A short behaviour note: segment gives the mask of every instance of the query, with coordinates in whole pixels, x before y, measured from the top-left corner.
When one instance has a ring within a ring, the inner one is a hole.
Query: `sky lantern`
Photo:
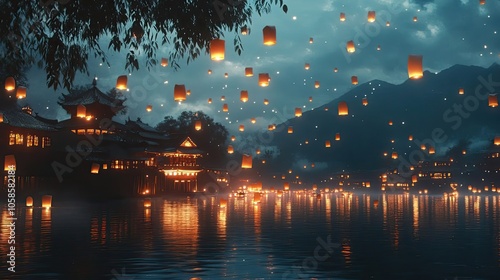
[[[146,111],[149,112],[151,112],[153,108],[152,105],[147,105],[146,107]]]
[[[363,106],[367,106],[368,104],[368,102],[367,97],[363,97],[365,98],[362,98],[362,104]]]
[[[86,116],[86,107],[84,105],[80,104],[78,105],[77,106],[77,111],[76,116],[80,118],[85,118]]]
[[[344,101],[340,101],[338,104],[338,114],[339,116],[343,116],[348,115],[348,106],[346,102]]]
[[[240,30],[242,35],[248,35],[249,31],[248,32],[248,27],[246,26],[242,26]]]
[[[52,204],[52,196],[50,195],[43,195],[42,198],[42,207],[47,209],[50,208],[51,208]]]
[[[380,51],[381,50],[381,46],[379,44],[377,47],[377,51]]]
[[[166,58],[161,58],[161,66],[164,67],[168,66],[168,59]]]
[[[225,96],[224,95],[220,97],[222,98],[219,100],[224,101],[225,101]]]
[[[482,5],[484,5],[486,2],[486,0],[479,0],[479,4]]]
[[[435,154],[435,148],[432,146],[430,146],[428,150],[428,153],[431,154]]]
[[[265,87],[269,86],[270,78],[268,73],[259,73],[259,81],[258,79],[259,84],[261,87]]]
[[[386,25],[388,28],[391,24],[390,23],[390,21],[386,21]]]
[[[17,89],[16,94],[16,98],[18,99],[22,99],[26,98],[27,94],[27,90],[26,87],[22,86],[19,86]]]
[[[368,13],[367,18],[368,22],[375,22],[376,16],[376,12],[374,11],[368,11]]]
[[[240,100],[243,102],[247,102],[249,98],[248,97],[248,91],[246,90],[242,90],[240,93]]]
[[[248,77],[252,77],[253,75],[253,68],[251,67],[246,67],[245,70],[245,76]]]
[[[186,93],[187,96],[190,96],[191,94],[191,90],[187,90]]]
[[[223,110],[222,108],[223,112],[228,112],[228,104],[226,103],[224,104],[223,105]]]
[[[412,183],[417,183],[418,181],[418,176],[416,175],[412,175]]]
[[[312,37],[309,38],[309,43],[312,44],[313,44],[314,41]]]
[[[31,196],[27,196],[26,199],[26,207],[33,207],[33,198]]]
[[[389,120],[388,123],[389,126],[392,126],[393,125],[393,121],[391,120]]]
[[[413,136],[411,135],[409,135],[408,139],[409,141],[413,141]]]
[[[212,98],[208,98],[208,102],[207,100],[208,104],[210,104],[212,103]]]
[[[211,69],[207,69],[209,70],[207,71],[210,76],[212,74],[212,70]]]
[[[288,126],[288,134],[293,134],[293,126]]]
[[[353,85],[357,85],[358,83],[358,77],[356,76],[352,76],[351,78],[351,82]]]
[[[254,124],[256,123],[256,118],[251,118],[251,123]]]
[[[264,103],[263,101],[264,105],[268,105],[269,104],[269,100],[268,99],[264,99]]]
[[[295,117],[301,117],[302,115],[302,109],[300,107],[296,107],[295,110]]]
[[[239,126],[239,131],[243,132],[245,129],[244,125],[242,124],[240,125]]]
[[[233,142],[237,139],[236,138],[233,134],[231,137],[231,141]]]
[[[268,125],[268,131],[272,131],[274,128],[275,127],[271,124],[272,125]]]
[[[224,73],[224,77],[227,78],[228,78],[228,73],[226,73],[228,72]]]
[[[499,146],[500,146],[500,136],[495,136],[494,141],[494,145]]]
[[[464,94],[464,89],[462,88],[460,88],[458,92],[461,96],[462,95]]]
[[[3,113],[0,112],[0,123],[3,123],[4,122],[4,118]]]
[[[183,84],[175,84],[174,89],[174,101],[178,101],[180,102],[186,100],[186,94],[187,96],[185,85]]]
[[[341,12],[340,15],[340,21],[342,22],[346,20],[345,13]]]
[[[251,169],[252,167],[252,156],[247,154],[243,154],[242,157],[242,163],[241,168],[247,169]]]
[[[290,184],[288,182],[284,182],[283,189],[285,191],[289,191],[290,189]]]
[[[340,138],[340,133],[336,133],[335,138],[336,141],[340,141],[341,137]]]
[[[331,146],[331,141],[329,140],[325,140],[325,146],[326,148],[330,148]]]
[[[408,58],[408,74],[410,79],[419,79],[423,77],[423,67],[422,63],[423,57],[420,55],[409,55]]]
[[[101,164],[96,163],[92,163],[91,168],[91,174],[97,174],[99,173],[100,165]]]
[[[256,150],[256,154],[259,155],[261,152],[260,148],[257,148]]]
[[[196,120],[195,123],[195,129],[196,131],[200,131],[202,128],[202,124],[201,120]]]
[[[309,102],[312,102],[313,100],[312,96],[309,97]]]
[[[263,41],[264,45],[270,46],[276,44],[276,30],[275,26],[265,26],[263,29]]]
[[[489,107],[497,107],[498,105],[498,99],[496,93],[495,95],[491,94],[488,97],[488,103]]]
[[[317,88],[321,87],[320,86],[320,82],[319,81],[315,81],[314,87]]]
[[[13,170],[16,170],[16,160],[14,155],[5,155],[4,160],[4,171],[8,171],[10,170],[10,166],[13,166]]]
[[[337,73],[338,72],[338,68],[336,66],[333,71],[335,72],[333,73]]]
[[[12,77],[7,77],[5,81],[5,90],[10,91],[14,90],[16,86],[15,79]]]
[[[413,22],[417,22],[418,20],[417,16],[414,16],[413,18]]]
[[[391,158],[393,159],[397,159],[398,157],[398,153],[396,152],[392,152]]]
[[[421,144],[420,148],[422,149],[420,150],[426,150],[427,149],[425,144]]]
[[[225,54],[225,41],[220,39],[214,39],[210,41],[210,54],[211,60],[218,61],[224,60]]]
[[[116,87],[119,90],[126,90],[127,88],[127,82],[128,78],[127,75],[122,75],[117,78]]]
[[[350,53],[354,53],[355,51],[355,45],[353,41],[351,40],[352,41],[348,41],[346,45],[347,52]]]
[[[311,69],[310,68],[310,64],[309,63],[305,63],[304,69],[307,70]]]

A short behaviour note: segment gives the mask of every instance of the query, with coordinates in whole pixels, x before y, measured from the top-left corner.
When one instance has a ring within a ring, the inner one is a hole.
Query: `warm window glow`
[[[51,139],[48,137],[42,137],[42,148],[49,147],[51,146]]]
[[[27,147],[29,147],[33,146],[33,137],[32,135],[28,135],[27,138]]]
[[[24,141],[23,140],[23,135],[21,134],[16,134],[16,145],[23,145]]]
[[[15,143],[16,137],[14,133],[12,132],[10,132],[9,137],[9,145],[14,145]]]
[[[39,137],[35,135],[33,138],[33,146],[34,146],[38,147],[39,145]]]

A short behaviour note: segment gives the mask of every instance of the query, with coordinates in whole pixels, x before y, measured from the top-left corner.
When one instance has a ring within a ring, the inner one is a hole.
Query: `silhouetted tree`
[[[179,68],[178,61],[186,57],[188,62],[207,50],[210,40],[222,37],[225,30],[235,33],[234,42],[235,51],[239,54],[243,50],[238,32],[241,27],[252,24],[251,18],[255,11],[259,14],[270,12],[272,5],[279,5],[286,13],[287,7],[282,0],[202,0],[196,1],[150,0],[139,1],[123,0],[19,0],[17,1],[0,1],[0,56],[6,59],[9,66],[8,72],[15,77],[23,69],[36,63],[40,68],[44,68],[47,75],[47,85],[56,89],[60,86],[70,89],[75,76],[79,72],[88,74],[87,61],[90,55],[109,65],[106,50],[100,44],[106,44],[107,48],[119,52],[123,50],[127,51],[126,60],[126,69],[130,71],[139,69],[139,56],[145,57],[144,63],[149,70],[159,59],[157,52],[160,47],[167,45],[172,47],[168,56],[172,67]]]

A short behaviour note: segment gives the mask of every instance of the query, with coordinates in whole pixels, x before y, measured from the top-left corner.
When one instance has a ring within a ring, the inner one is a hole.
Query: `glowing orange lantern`
[[[413,141],[413,136],[411,135],[409,135],[408,139],[409,141]]]
[[[336,66],[333,71],[336,73],[338,72],[338,68]]]
[[[319,88],[320,86],[320,82],[319,81],[315,81],[315,85],[314,86],[315,88]]]
[[[412,183],[417,183],[418,181],[418,176],[416,175],[412,175]]]
[[[116,87],[119,90],[126,90],[127,88],[127,83],[128,77],[126,75],[122,75],[117,78]]]
[[[293,132],[293,126],[289,126],[288,129],[288,134],[292,134]]]
[[[210,76],[212,74],[212,70],[208,69],[210,70],[207,71]]]
[[[244,26],[239,30],[241,30],[241,34],[243,35],[247,35],[248,33],[248,27]]]
[[[499,146],[500,146],[500,136],[495,136],[494,141],[494,145]]]
[[[312,37],[311,38],[310,36],[309,42],[311,45],[314,41]]]
[[[307,70],[311,69],[310,68],[310,64],[309,63],[305,63],[304,69]]]
[[[0,112],[0,123],[3,123],[4,122],[4,118],[3,113]]]
[[[7,77],[5,81],[5,87],[4,87],[6,91],[10,91],[14,90],[16,86],[15,79],[12,77]]]
[[[390,21],[386,21],[386,26],[389,27],[390,25]]]
[[[207,100],[208,104],[210,104],[212,103],[212,98],[208,98],[208,102]]]
[[[26,207],[33,207],[33,198],[31,196],[27,196],[26,199]]]
[[[331,141],[329,140],[325,140],[325,146],[326,148],[330,148],[331,146]]]
[[[245,130],[244,125],[239,125],[239,131],[243,132]]]
[[[186,94],[186,89],[184,84],[175,84],[174,89],[174,101],[176,101],[180,102],[186,100],[187,92]]]
[[[147,105],[146,107],[146,111],[149,112],[151,112],[153,108],[152,105]]]
[[[52,205],[52,196],[50,195],[43,195],[42,198],[42,207],[47,209],[51,207]]]
[[[301,117],[302,115],[302,109],[300,107],[296,107],[298,108],[295,108],[295,117]]]
[[[367,18],[368,22],[375,22],[376,16],[376,15],[375,11],[368,11],[368,13]]]
[[[254,76],[253,75],[253,69],[252,67],[249,67],[245,68],[245,76],[250,77]]]
[[[464,89],[462,88],[459,89],[459,94],[462,95],[464,94]]]
[[[413,19],[414,22],[417,22],[418,20],[417,16],[414,16]]]
[[[91,168],[91,173],[93,174],[97,174],[99,173],[100,165],[101,164],[96,163],[92,163]]]
[[[251,169],[252,167],[252,157],[251,155],[243,154],[242,157],[242,163],[241,168],[247,169]]]
[[[8,171],[11,170],[10,168],[12,167],[12,170],[16,170],[16,160],[14,155],[5,155],[4,160],[4,171]]]
[[[435,154],[435,148],[432,146],[430,146],[428,150],[428,153],[431,154]]]
[[[392,152],[391,158],[393,159],[397,159],[398,157],[398,153],[396,152]]]
[[[423,75],[423,67],[422,63],[423,57],[420,55],[409,55],[408,58],[408,74],[410,79],[419,79],[424,76]]]
[[[340,15],[340,21],[342,21],[342,22],[346,20],[345,13],[341,12]]]
[[[488,98],[488,103],[489,107],[497,107],[498,105],[498,99],[496,95],[489,95]]]
[[[256,118],[251,118],[251,123],[254,124],[256,123]]]
[[[247,102],[249,98],[248,97],[248,91],[246,90],[242,90],[240,93],[240,100],[243,102]]]
[[[26,87],[22,86],[19,86],[17,89],[16,94],[16,98],[18,99],[22,99],[26,98],[27,94],[27,90]]]
[[[223,112],[228,112],[228,104],[224,103],[226,104],[223,104],[223,110],[222,108]]]
[[[232,145],[228,145],[227,150],[228,154],[233,154],[234,153],[234,149]]]
[[[162,58],[161,61],[161,66],[164,67],[168,66],[168,59],[166,58]]]
[[[343,116],[348,115],[348,107],[346,102],[344,101],[340,101],[338,104],[338,114],[339,116]]]
[[[365,96],[362,100],[362,104],[363,106],[367,106],[368,105],[368,101],[366,97]]]
[[[144,207],[146,208],[150,208],[152,204],[151,199],[152,198],[145,198],[143,204]]]
[[[353,85],[357,85],[358,83],[358,77],[356,76],[352,76],[351,78],[351,82]]]
[[[211,60],[218,61],[224,60],[225,54],[225,41],[220,39],[212,39],[210,43],[210,52]]]
[[[350,53],[354,53],[355,51],[355,45],[353,41],[351,40],[352,41],[348,41],[346,45],[347,52]]]
[[[482,5],[484,5],[486,1],[487,0],[479,0],[479,4]]]
[[[236,139],[236,138],[233,134],[231,137],[231,141],[233,141],[233,143]]]
[[[84,105],[80,104],[78,105],[77,106],[77,112],[76,116],[80,118],[85,118],[86,116],[86,107]]]
[[[268,99],[264,99],[264,105],[268,105],[269,103]]]
[[[268,45],[268,46],[277,44],[276,43],[276,30],[275,26],[265,26],[263,30],[263,41],[264,45]]]
[[[261,87],[265,87],[269,86],[270,78],[268,73],[259,73],[259,84]]]
[[[195,130],[200,131],[202,128],[202,124],[201,120],[196,120],[195,123]]]
[[[336,133],[335,138],[336,141],[340,141],[341,137],[340,139],[340,133]]]
[[[289,191],[290,190],[290,186],[288,182],[284,182],[283,189],[285,191]]]

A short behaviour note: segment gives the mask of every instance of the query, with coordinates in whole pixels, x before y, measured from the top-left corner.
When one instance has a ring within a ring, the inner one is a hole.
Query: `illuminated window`
[[[27,147],[29,147],[33,146],[33,137],[32,135],[28,135],[27,138]]]
[[[38,147],[39,145],[39,137],[35,135],[34,137],[33,135],[33,146],[34,146]]]
[[[86,133],[90,135],[93,135],[94,133],[94,129],[87,129]]]
[[[23,135],[21,134],[16,134],[16,145],[23,145]]]
[[[42,148],[49,147],[51,146],[51,139],[48,137],[42,137]]]
[[[119,160],[116,160],[111,163],[111,168],[114,169],[124,169],[124,166],[123,161]]]
[[[100,135],[101,134],[101,130],[96,129],[95,132],[95,134]]]
[[[76,130],[70,130],[74,133],[76,133]]]
[[[16,138],[15,134],[11,131],[9,137],[9,145],[14,145],[15,143]]]
[[[77,132],[78,135],[84,135],[85,133],[85,129],[78,129]]]

